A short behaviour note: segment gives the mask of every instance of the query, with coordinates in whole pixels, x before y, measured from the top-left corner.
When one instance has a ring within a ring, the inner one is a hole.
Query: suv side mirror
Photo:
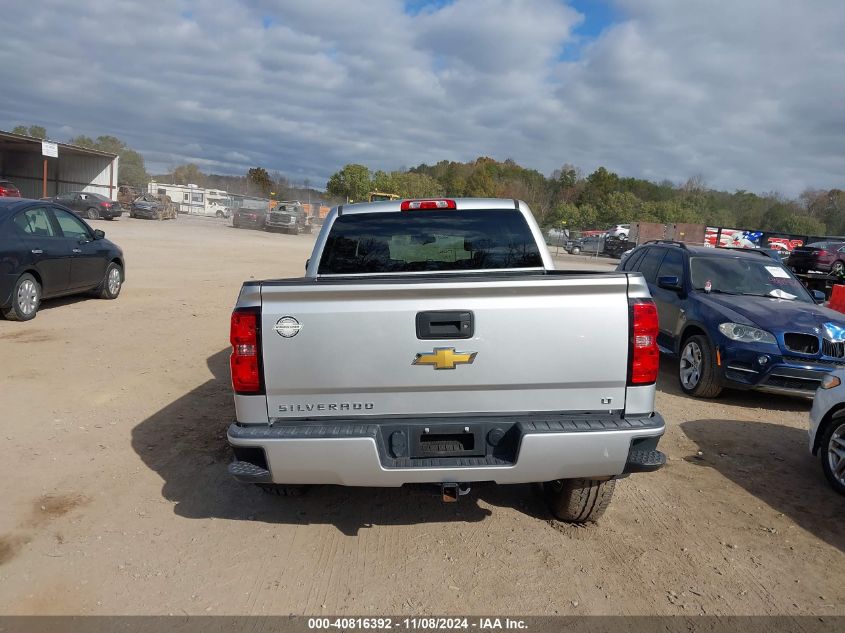
[[[823,303],[826,299],[826,296],[824,292],[817,290],[812,290],[811,293],[815,302],[819,304]]]
[[[678,292],[683,289],[680,280],[677,276],[663,276],[657,278],[657,285],[661,288]]]
[[[305,265],[305,270],[307,271],[308,268],[310,263],[310,258],[306,260]]]
[[[99,229],[95,229],[93,233],[94,237],[94,240],[100,240],[105,238],[105,232]]]

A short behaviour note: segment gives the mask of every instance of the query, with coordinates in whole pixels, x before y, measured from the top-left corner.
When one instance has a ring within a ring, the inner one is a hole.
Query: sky
[[[0,129],[38,123],[60,142],[78,134],[118,136],[144,155],[150,173],[163,172],[181,163],[194,162],[209,173],[241,173],[257,165],[320,188],[344,163],[363,163],[374,169],[393,170],[441,160],[511,159],[547,174],[569,162],[587,174],[602,165],[622,175],[679,183],[698,176],[711,188],[797,195],[806,188],[845,187],[845,3],[840,0],[378,0],[215,0],[41,0],[4,6],[4,24],[20,25],[0,37]]]

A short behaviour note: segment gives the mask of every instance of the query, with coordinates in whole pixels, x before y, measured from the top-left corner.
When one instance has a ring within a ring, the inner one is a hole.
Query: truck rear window
[[[542,260],[535,240],[524,217],[518,210],[501,209],[480,211],[464,211],[456,210],[350,214],[338,217],[332,225],[320,262],[318,274],[392,273],[435,271],[454,271],[542,267]]]

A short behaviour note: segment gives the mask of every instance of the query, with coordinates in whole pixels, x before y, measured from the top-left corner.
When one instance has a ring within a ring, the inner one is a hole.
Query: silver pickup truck
[[[232,476],[278,494],[298,494],[303,485],[398,486],[408,483],[440,484],[444,500],[454,500],[467,492],[471,482],[492,481],[501,484],[541,483],[552,514],[563,521],[595,521],[609,504],[617,478],[636,472],[655,470],[666,462],[656,445],[664,432],[664,420],[653,410],[658,367],[657,314],[642,275],[617,272],[556,271],[540,231],[525,202],[499,199],[437,199],[392,201],[338,206],[330,212],[318,237],[303,278],[245,282],[231,319],[231,365],[236,417],[227,434],[235,459],[229,469]]]

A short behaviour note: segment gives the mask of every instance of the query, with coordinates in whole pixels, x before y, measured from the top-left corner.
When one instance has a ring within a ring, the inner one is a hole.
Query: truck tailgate
[[[262,351],[269,418],[273,419],[363,416],[433,415],[554,411],[606,411],[624,408],[629,340],[627,282],[625,274],[528,275],[497,278],[387,279],[283,281],[262,283]],[[419,339],[417,329],[417,313],[429,311],[455,311],[472,314],[474,330],[470,338]]]

